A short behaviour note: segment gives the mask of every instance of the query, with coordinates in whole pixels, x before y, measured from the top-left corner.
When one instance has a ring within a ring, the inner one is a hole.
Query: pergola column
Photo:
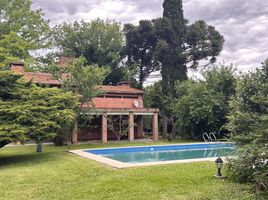
[[[129,112],[129,125],[128,140],[130,141],[134,141],[134,116],[133,112]]]
[[[102,116],[102,130],[101,128],[102,134],[102,143],[107,143],[107,113],[103,113]]]
[[[137,118],[137,136],[138,138],[142,138],[143,136],[143,116],[142,115],[138,115]]]
[[[152,119],[153,123],[153,140],[157,141],[159,136],[158,129],[158,112],[154,112],[153,117],[153,121]]]

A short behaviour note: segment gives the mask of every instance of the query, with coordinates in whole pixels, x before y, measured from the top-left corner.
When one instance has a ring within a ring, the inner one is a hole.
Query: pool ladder
[[[208,143],[213,142],[218,142],[216,135],[212,132],[209,133],[209,134],[206,132],[204,132],[202,136],[204,141],[206,142],[210,142]]]
[[[206,132],[204,132],[202,136],[204,141],[209,143],[214,142],[216,142],[214,143],[218,142],[216,135],[212,132],[209,133],[209,134]],[[213,150],[214,149],[208,149],[210,150],[205,149],[203,156],[206,157],[216,157],[218,156],[216,151],[215,153]]]

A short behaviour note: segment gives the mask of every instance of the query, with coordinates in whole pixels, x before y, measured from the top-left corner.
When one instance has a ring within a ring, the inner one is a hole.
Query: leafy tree
[[[191,80],[187,80],[189,81],[182,82],[176,87],[177,91],[181,96],[179,100],[175,102],[173,110],[174,114],[177,118],[177,122],[178,130],[179,134],[184,137],[188,137],[196,139],[201,139],[202,133],[205,132],[215,131],[215,127],[217,120],[217,113],[221,113],[221,106],[224,102],[222,100],[221,96],[214,95],[212,90],[208,90],[203,82],[194,82]]]
[[[60,65],[54,63],[50,65],[44,67],[43,71],[53,74],[54,79],[58,80],[62,84],[62,88],[67,91],[71,91],[74,93],[79,95],[79,103],[78,107],[80,113],[83,109],[83,105],[88,104],[90,105],[92,99],[101,93],[99,86],[102,85],[106,75],[111,71],[107,67],[99,68],[98,65],[87,65],[86,58],[80,57],[72,61],[68,66],[64,67]]]
[[[102,85],[103,82],[106,75],[110,72],[108,68],[100,68],[96,65],[87,66],[86,64],[86,60],[83,58],[79,58],[81,59],[76,60],[72,65],[67,68],[68,75],[66,79],[63,79],[63,87],[68,90],[72,91],[77,94],[79,95],[79,102],[78,109],[80,113],[82,111],[82,107],[86,104],[91,104],[91,100],[96,96],[100,94],[101,92],[98,87],[98,86]]]
[[[172,98],[176,97],[175,85],[176,81],[183,81],[187,80],[187,66],[194,68],[198,67],[200,60],[209,60],[208,64],[216,61],[216,57],[221,52],[224,40],[218,31],[213,27],[207,24],[203,21],[198,21],[190,25],[189,25],[183,14],[182,1],[180,0],[165,0],[163,4],[164,11],[163,12],[163,18],[153,20],[155,26],[157,41],[155,49],[155,55],[160,63],[160,71],[162,78],[162,92],[167,102],[172,101]],[[164,112],[165,118],[169,118],[169,121],[176,121],[169,113],[170,108],[166,108]],[[173,127],[173,136],[176,131]]]
[[[88,65],[97,65],[101,67],[105,66],[109,66],[112,70],[110,75],[106,77],[105,82],[107,84],[116,84],[122,80],[123,73],[123,69],[119,67],[119,63],[121,60],[121,53],[123,46],[123,35],[120,29],[120,24],[114,22],[97,19],[87,23],[83,21],[79,22],[70,23],[70,24],[65,23],[54,28],[54,38],[56,47],[60,47],[60,53],[65,56],[69,56],[77,58],[84,56]]]
[[[11,63],[9,62],[19,61],[20,59],[24,59],[24,60],[29,58],[29,53],[27,50],[29,45],[28,42],[25,41],[19,36],[14,32],[12,32],[7,35],[0,36],[0,68],[2,68],[2,69],[6,67]]]
[[[241,182],[249,182],[254,184],[256,191],[265,190],[267,191],[268,187],[268,170],[267,166],[268,152],[267,148],[268,138],[268,60],[266,60],[261,68],[254,72],[249,73],[242,76],[238,83],[236,96],[231,103],[231,109],[228,118],[229,118],[228,127],[231,133],[231,137],[240,151],[237,157],[229,161],[229,172],[234,179]]]
[[[148,85],[150,86],[145,87],[144,94],[144,99],[143,97],[144,103],[144,107],[159,108],[161,108],[163,103],[162,98],[162,94],[158,91],[161,91],[161,81],[159,81],[155,83],[152,85]]]
[[[30,56],[29,52],[32,51],[44,48],[48,45],[49,29],[48,21],[43,18],[43,13],[39,10],[32,10],[31,7],[32,0],[26,0],[23,1],[19,0],[0,0],[0,66],[7,66],[10,60],[24,60],[31,57]]]
[[[226,102],[227,102],[235,95],[236,91],[236,86],[237,78],[235,75],[235,69],[232,65],[228,66],[221,65],[217,67],[212,67],[202,72],[202,74],[205,80],[206,86],[206,87],[211,89],[216,92],[221,94]]]
[[[207,132],[218,132],[224,126],[227,121],[228,108],[230,100],[235,93],[236,79],[232,67],[228,67],[220,66],[222,67],[214,68],[210,69],[204,72],[204,80],[189,80],[182,82],[178,82],[176,86],[176,92],[178,97],[172,105],[173,109],[173,114],[177,119],[177,123],[178,131],[181,136],[201,139],[202,133]]]
[[[223,42],[223,38],[215,28],[206,24],[204,21],[198,21],[190,25],[187,24],[187,20],[184,20],[181,0],[166,0],[163,4],[164,9],[163,18],[160,18],[149,21],[142,20],[138,26],[131,25],[129,24],[125,25],[126,45],[126,53],[128,61],[128,65],[131,67],[137,68],[137,74],[141,88],[144,81],[150,73],[159,69],[162,77],[161,87],[163,104],[162,105],[162,110],[163,118],[166,124],[163,124],[164,129],[163,130],[165,136],[166,134],[169,121],[171,125],[175,120],[170,111],[172,109],[167,105],[170,105],[176,95],[175,86],[176,81],[183,81],[187,79],[187,66],[194,68],[198,66],[200,60],[209,59],[209,63],[215,62],[217,56],[222,49]],[[172,135],[175,135],[175,127],[172,127]]]
[[[90,120],[90,116],[86,114],[90,109],[94,109],[92,106],[92,99],[97,96],[101,94],[102,92],[98,86],[101,86],[105,78],[110,71],[109,69],[104,67],[100,68],[96,65],[92,65],[88,66],[86,63],[86,59],[81,57],[75,60],[71,65],[67,67],[63,67],[58,65],[53,65],[47,66],[46,71],[53,74],[54,78],[60,81],[62,85],[62,88],[66,91],[71,91],[78,96],[78,103],[75,109],[76,114],[75,118],[75,122],[73,125],[73,135],[76,135],[78,126],[77,122]],[[78,120],[82,118],[84,120]]]
[[[155,28],[154,24],[149,20],[141,20],[137,26],[130,24],[124,24],[124,31],[126,40],[125,53],[127,57],[127,61],[126,63],[129,68],[133,67],[137,68],[137,75],[139,84],[139,88],[143,88],[143,84],[150,74],[151,73],[159,69],[159,65],[158,61],[155,57],[155,49],[157,40]]]
[[[26,140],[33,139],[38,145],[38,151],[41,151],[41,145],[44,140],[54,137],[59,130],[67,124],[73,121],[75,116],[74,110],[73,110],[76,105],[76,97],[72,94],[56,88],[41,88],[36,86],[31,83],[26,83],[22,80],[20,75],[14,74],[9,71],[0,71],[0,126],[0,148],[9,143],[18,141],[23,142]]]
[[[143,97],[144,103],[144,107],[157,108],[161,109],[160,110],[159,116],[161,121],[162,121],[162,126],[163,132],[162,130],[162,135],[165,139],[167,137],[165,129],[167,129],[168,128],[164,126],[168,124],[168,119],[163,114],[166,108],[168,108],[170,107],[165,105],[168,103],[167,99],[163,96],[161,92],[162,90],[162,85],[160,80],[152,85],[145,87],[144,92],[144,99]],[[151,117],[147,118],[145,117],[144,119],[146,123],[144,123],[144,128],[147,129],[151,130],[152,119]]]

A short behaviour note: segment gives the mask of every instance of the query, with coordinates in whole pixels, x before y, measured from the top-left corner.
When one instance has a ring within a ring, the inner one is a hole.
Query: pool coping
[[[217,157],[202,158],[190,159],[177,160],[163,161],[152,162],[138,163],[126,163],[115,160],[108,158],[95,154],[87,152],[84,151],[87,150],[110,149],[131,148],[140,147],[161,146],[183,145],[187,144],[191,145],[192,144],[210,144],[207,142],[205,143],[188,143],[172,144],[158,145],[138,146],[133,146],[117,147],[97,148],[86,149],[74,150],[69,150],[68,152],[93,160],[112,167],[120,169],[134,167],[149,166],[160,165],[186,163],[196,162],[209,161],[215,161]],[[226,160],[226,157],[223,157],[223,160]],[[224,143],[226,142],[221,142]]]

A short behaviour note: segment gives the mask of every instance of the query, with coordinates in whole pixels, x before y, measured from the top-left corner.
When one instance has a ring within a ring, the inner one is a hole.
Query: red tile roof
[[[138,89],[132,88],[126,84],[121,84],[123,85],[113,86],[107,85],[99,86],[101,90],[105,92],[117,96],[117,95],[120,97],[116,98],[112,98],[106,97],[107,98],[98,97],[94,98],[91,104],[87,104],[83,105],[83,108],[87,108],[93,106],[98,109],[127,109],[138,110],[143,109],[143,102],[142,98],[140,98],[143,93],[143,91]],[[25,72],[23,66],[23,64],[19,63],[12,63],[10,69],[15,72],[23,75],[24,79],[27,81],[31,81],[34,83],[53,85],[55,85],[60,86],[61,84],[59,81],[54,79],[53,75],[48,73],[32,72]],[[121,99],[120,94],[132,94],[128,96],[133,96],[133,95],[137,97],[137,99],[127,98],[122,98]],[[138,106],[134,106],[134,101],[138,101]],[[67,77],[68,75],[67,73],[63,75],[63,79]]]
[[[61,85],[61,84],[58,80],[54,79],[52,75],[48,73],[37,73],[27,72],[25,73],[24,74],[24,79],[27,81],[32,81],[34,83],[46,84],[55,85]]]
[[[54,79],[52,74],[47,73],[33,72],[25,72],[23,68],[23,65],[18,64],[14,64],[13,66],[12,64],[10,69],[15,72],[21,74],[23,74],[26,81],[32,81],[33,83],[46,84],[52,85],[56,85],[60,86],[61,84],[58,80]],[[138,89],[132,88],[128,86],[124,85],[115,86],[103,85],[104,86],[100,86],[100,89],[105,92],[108,93],[127,94],[141,94],[144,92],[143,91]],[[67,74],[62,75],[67,78],[68,74]]]
[[[21,63],[11,63],[10,70],[16,73],[21,74],[22,74],[25,80],[27,81],[31,81],[35,83],[47,84],[56,85],[60,85],[60,83],[59,81],[54,79],[52,74],[47,73],[33,72],[25,72],[24,69],[24,65]]]
[[[122,85],[117,86],[103,85],[102,87],[101,85],[101,90],[106,92],[109,93],[118,93],[122,94],[126,93],[137,94],[143,94],[143,90],[136,89],[128,86],[122,86],[124,85],[120,86]]]
[[[143,108],[143,105],[142,100],[134,99],[115,98],[102,98],[96,97],[98,98],[94,98],[92,102],[95,108],[100,109],[105,109],[109,108],[114,109],[118,108],[123,109],[139,109]],[[134,101],[136,101],[138,102],[138,106],[136,108],[134,105]],[[92,106],[87,104],[82,107],[86,108],[90,107]]]

